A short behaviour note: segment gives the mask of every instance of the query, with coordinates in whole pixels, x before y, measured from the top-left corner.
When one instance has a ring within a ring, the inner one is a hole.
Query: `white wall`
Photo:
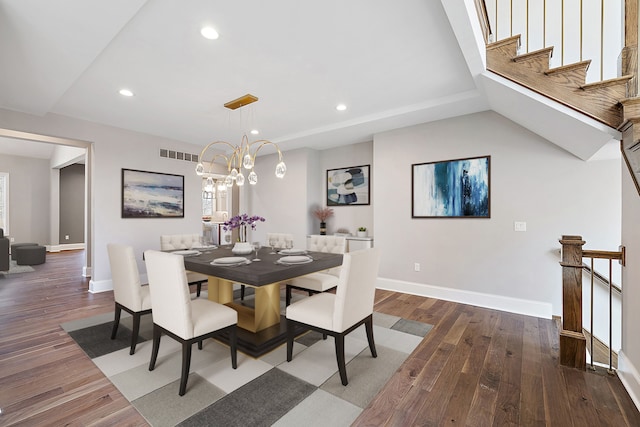
[[[587,242],[586,248],[616,250],[620,242],[620,161],[584,162],[496,113],[484,112],[379,134],[374,137],[374,210],[375,246],[383,248],[379,283],[382,287],[544,317],[561,314],[561,276],[558,239],[564,234],[580,234]],[[491,219],[411,219],[411,164],[485,155],[491,155]],[[527,221],[527,232],[514,232],[514,221]],[[414,272],[414,263],[419,263],[422,271]]]
[[[260,241],[263,245],[267,244],[266,233],[289,233],[294,235],[294,247],[305,247],[309,221],[308,203],[316,197],[309,189],[309,182],[315,182],[313,178],[317,169],[317,151],[310,149],[299,149],[283,153],[283,159],[287,167],[287,171],[284,178],[280,179],[275,176],[275,167],[278,162],[277,154],[262,156],[257,159],[255,168],[258,175],[258,183],[255,187],[246,185],[244,189],[249,191],[249,203],[247,211],[250,215],[260,215],[267,220],[263,223],[259,223],[256,230],[250,233],[251,241]]]
[[[627,168],[623,165],[622,178],[622,229],[623,233],[622,242],[626,249],[626,265],[622,271],[622,350],[619,356],[619,363],[618,374],[635,403],[640,409],[640,341],[638,337],[638,326],[640,322],[640,311],[637,304],[640,300],[640,255],[640,227],[637,222],[640,217],[640,197],[635,187]]]

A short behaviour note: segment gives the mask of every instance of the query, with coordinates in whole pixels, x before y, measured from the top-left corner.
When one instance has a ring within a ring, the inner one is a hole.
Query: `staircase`
[[[583,61],[554,68],[550,68],[549,61],[553,51],[553,46],[520,55],[517,54],[520,41],[520,35],[516,35],[487,45],[486,68],[490,71],[548,97],[613,128],[619,128],[625,120],[625,113],[621,101],[626,99],[627,85],[634,76],[630,75],[588,84],[584,83],[590,60]],[[640,107],[640,103],[633,102],[634,106]]]

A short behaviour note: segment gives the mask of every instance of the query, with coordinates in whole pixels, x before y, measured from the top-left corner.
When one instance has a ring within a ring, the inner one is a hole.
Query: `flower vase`
[[[253,248],[249,242],[247,242],[247,229],[246,225],[240,225],[238,229],[238,242],[234,246],[232,250],[233,254],[244,255],[249,254],[253,252]]]
[[[320,235],[326,235],[326,222],[320,222]]]
[[[232,249],[232,253],[236,254],[237,255],[245,255],[250,254],[253,252],[253,248],[250,242],[236,242],[233,248]]]

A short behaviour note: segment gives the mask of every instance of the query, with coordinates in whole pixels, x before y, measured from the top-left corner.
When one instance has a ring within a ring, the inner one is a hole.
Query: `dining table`
[[[322,252],[302,251],[310,260],[285,265],[285,260],[293,260],[290,255],[295,250],[273,250],[267,247],[259,249],[256,262],[256,252],[240,256],[232,252],[233,245],[209,249],[201,249],[184,256],[185,269],[209,276],[207,292],[209,300],[229,306],[238,312],[238,349],[254,357],[258,357],[272,350],[286,341],[286,320],[281,318],[281,285],[288,283],[293,278],[339,266],[342,264],[343,255]],[[243,300],[234,298],[233,284],[240,284],[253,288],[255,292],[253,298],[248,297]],[[231,263],[234,259],[239,262]]]

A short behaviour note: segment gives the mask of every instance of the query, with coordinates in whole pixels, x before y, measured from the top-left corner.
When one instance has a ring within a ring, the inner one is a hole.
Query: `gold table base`
[[[250,286],[255,289],[255,309],[233,302],[233,282],[225,279],[209,276],[208,285],[208,299],[228,306],[235,309],[238,313],[238,326],[254,333],[280,323],[280,284],[279,282],[257,287]]]

